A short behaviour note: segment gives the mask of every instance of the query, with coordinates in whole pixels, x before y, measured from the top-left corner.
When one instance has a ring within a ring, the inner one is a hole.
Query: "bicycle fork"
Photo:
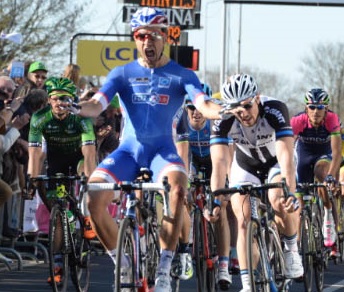
[[[272,271],[270,266],[269,257],[267,250],[267,246],[263,235],[262,240],[257,240],[258,244],[262,244],[261,249],[263,251],[263,255],[260,257],[266,262],[262,265],[264,268],[264,278],[269,281],[268,282],[270,289],[271,292],[278,292],[278,288],[277,288],[273,279],[273,276]],[[261,228],[265,228],[266,227],[261,224],[267,224],[267,218],[262,218],[261,222],[259,222],[258,205],[259,207],[260,200],[257,198],[250,196],[251,206],[251,217],[258,222],[258,232],[260,233],[262,232]]]

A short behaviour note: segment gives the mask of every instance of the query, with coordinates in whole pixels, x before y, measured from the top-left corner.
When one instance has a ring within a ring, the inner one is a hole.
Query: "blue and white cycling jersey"
[[[151,168],[154,174],[152,179],[156,180],[161,177],[167,167],[176,166],[183,168],[183,163],[177,154],[172,135],[172,124],[174,116],[183,103],[185,94],[191,96],[194,103],[198,98],[207,100],[211,99],[203,93],[201,84],[194,72],[183,67],[171,60],[164,66],[157,68],[146,68],[141,66],[137,60],[126,65],[117,67],[110,72],[104,84],[100,90],[93,98],[99,100],[104,109],[117,92],[120,97],[121,105],[124,112],[125,122],[122,133],[122,140],[120,146],[99,165],[93,175],[101,176],[108,181],[134,180],[141,166]]]

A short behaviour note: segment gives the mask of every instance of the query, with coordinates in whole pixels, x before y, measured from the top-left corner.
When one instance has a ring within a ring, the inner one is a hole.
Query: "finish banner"
[[[81,75],[90,76],[106,76],[114,68],[118,66],[124,65],[138,58],[138,52],[136,48],[135,42],[129,41],[109,41],[79,40],[77,46],[77,63],[81,68]],[[170,46],[166,45],[164,52],[168,57],[170,54]]]
[[[272,0],[224,0],[225,3],[240,4],[260,4],[281,5],[300,5],[321,6],[344,6],[344,1],[342,0],[327,0],[319,1],[305,0],[301,1],[289,0],[281,0],[283,1]]]

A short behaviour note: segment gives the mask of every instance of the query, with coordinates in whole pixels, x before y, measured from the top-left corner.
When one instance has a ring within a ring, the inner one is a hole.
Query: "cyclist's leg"
[[[319,188],[318,192],[323,202],[324,210],[324,218],[323,227],[324,241],[326,246],[334,246],[336,239],[336,227],[337,223],[336,208],[332,204],[331,199],[328,192],[325,188]],[[330,165],[331,160],[331,156],[322,156],[316,161],[314,169],[314,176],[316,181],[320,182],[324,182],[326,176],[327,176]]]
[[[247,256],[246,250],[247,242],[247,231],[248,221],[250,218],[250,200],[245,196],[241,195],[238,193],[231,196],[231,200],[232,208],[234,214],[237,220],[238,231],[237,236],[237,252],[240,269],[241,278],[243,289],[243,291],[250,291],[250,281],[248,273]],[[240,167],[234,158],[232,167],[231,176],[231,183],[235,184],[237,183],[250,182],[259,184],[260,180],[255,176]]]
[[[109,213],[110,212],[104,212],[110,204],[114,196],[114,191],[99,191],[95,192],[93,191],[88,193],[88,209],[89,209],[92,221],[92,226],[97,235],[98,238],[107,251],[111,258],[115,261],[118,227]],[[125,180],[130,181],[135,179],[139,169],[139,167],[134,160],[130,153],[120,150],[118,147],[117,150],[110,154],[96,169],[90,177],[89,182],[116,182]]]
[[[344,194],[344,158],[343,160],[340,167],[339,179],[340,187],[341,195],[343,198]]]
[[[280,232],[284,237],[284,252],[286,264],[286,278],[300,278],[303,274],[303,270],[302,261],[300,256],[298,252],[297,237],[297,233],[299,225],[300,217],[300,207],[297,211],[290,213],[285,210],[285,200],[280,198],[284,198],[283,189],[279,188],[269,189],[269,200],[271,205],[275,212],[275,220]],[[269,171],[268,182],[280,182],[282,178],[278,164]],[[287,199],[291,201],[291,198]]]
[[[176,151],[171,147],[166,147],[152,160],[151,169],[153,172],[153,181],[161,181],[166,175],[171,188],[169,195],[169,204],[170,214],[164,214],[160,230],[160,237],[161,255],[160,262],[157,269],[156,287],[156,291],[167,289],[170,289],[170,279],[169,277],[173,255],[177,245],[182,228],[184,215],[185,201],[187,194],[187,175],[183,164],[178,155],[171,155]],[[187,231],[187,235],[190,231],[190,230]]]

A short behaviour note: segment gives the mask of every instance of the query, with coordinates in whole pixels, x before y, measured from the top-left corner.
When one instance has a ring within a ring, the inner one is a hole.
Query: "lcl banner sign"
[[[94,75],[99,76],[106,76],[109,72],[109,71],[118,66],[124,65],[138,58],[138,52],[135,43],[130,41],[105,41],[83,40],[79,40],[77,46],[77,64],[81,67],[82,75],[90,76]],[[170,54],[170,46],[166,45],[164,52],[168,57]]]

